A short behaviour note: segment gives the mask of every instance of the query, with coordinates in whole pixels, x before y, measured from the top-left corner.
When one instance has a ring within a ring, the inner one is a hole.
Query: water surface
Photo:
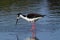
[[[59,10],[60,6],[58,6],[56,5],[56,6],[50,6],[48,1],[46,0],[41,1],[40,3],[37,4],[30,4],[30,5],[24,6],[22,8],[25,8],[20,11],[11,11],[11,12],[4,12],[4,11],[0,11],[0,32],[1,32],[0,34],[3,34],[1,35],[2,37],[0,37],[1,38],[1,40],[5,40],[3,38],[5,38],[6,40],[16,40],[16,35],[18,35],[19,38],[19,40],[25,40],[26,38],[31,37],[31,31],[30,30],[31,30],[31,23],[24,20],[22,19],[19,20],[18,25],[15,25],[16,22],[16,15],[17,13],[22,12],[23,14],[25,14],[25,15],[29,13],[39,13],[39,14],[46,15],[45,17],[39,20],[36,22],[36,29],[38,29],[36,30],[36,36],[37,36],[37,38],[39,38],[40,40],[59,40],[60,38],[59,37],[60,37],[60,9]],[[5,38],[5,36],[10,38]],[[11,37],[12,39],[10,39]],[[54,8],[54,10],[53,9]],[[3,35],[4,34],[4,35]]]

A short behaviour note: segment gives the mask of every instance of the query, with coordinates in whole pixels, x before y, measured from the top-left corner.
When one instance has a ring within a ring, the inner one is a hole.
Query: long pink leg
[[[36,29],[35,24],[36,23],[32,22],[32,37],[33,39],[36,35]]]

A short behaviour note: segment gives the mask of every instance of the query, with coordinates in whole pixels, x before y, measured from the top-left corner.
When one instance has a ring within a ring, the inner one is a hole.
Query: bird
[[[16,25],[18,21],[20,18],[21,18],[27,21],[32,23],[32,31],[31,29],[32,33],[32,38],[35,38],[36,36],[36,31],[34,30],[36,30],[35,26],[35,22],[39,19],[43,18],[45,15],[43,15],[36,13],[30,13],[26,15],[22,14],[23,13],[18,13],[17,16]]]
[[[31,22],[35,22],[39,19],[43,18],[45,15],[41,15],[36,13],[32,13],[25,15],[21,14],[23,13],[19,13],[17,14],[17,18],[16,25],[18,21],[20,18],[21,18],[27,21],[33,23]]]

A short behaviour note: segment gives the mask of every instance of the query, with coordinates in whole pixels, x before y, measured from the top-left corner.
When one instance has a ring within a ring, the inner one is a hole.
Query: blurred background
[[[32,13],[36,13],[44,15],[47,15],[45,17],[41,19],[36,22],[36,37],[40,40],[60,40],[60,0],[0,0],[0,40],[17,40],[18,37],[18,40],[26,40],[26,38],[28,38],[32,36],[31,33],[30,29],[31,31],[31,23],[26,21],[22,19],[20,19],[16,27],[15,23],[16,25],[16,14],[20,13],[20,12],[26,15],[27,14]]]

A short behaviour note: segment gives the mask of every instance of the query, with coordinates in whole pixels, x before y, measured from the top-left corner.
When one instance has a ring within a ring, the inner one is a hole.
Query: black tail
[[[42,17],[43,17],[47,15],[42,15]]]

